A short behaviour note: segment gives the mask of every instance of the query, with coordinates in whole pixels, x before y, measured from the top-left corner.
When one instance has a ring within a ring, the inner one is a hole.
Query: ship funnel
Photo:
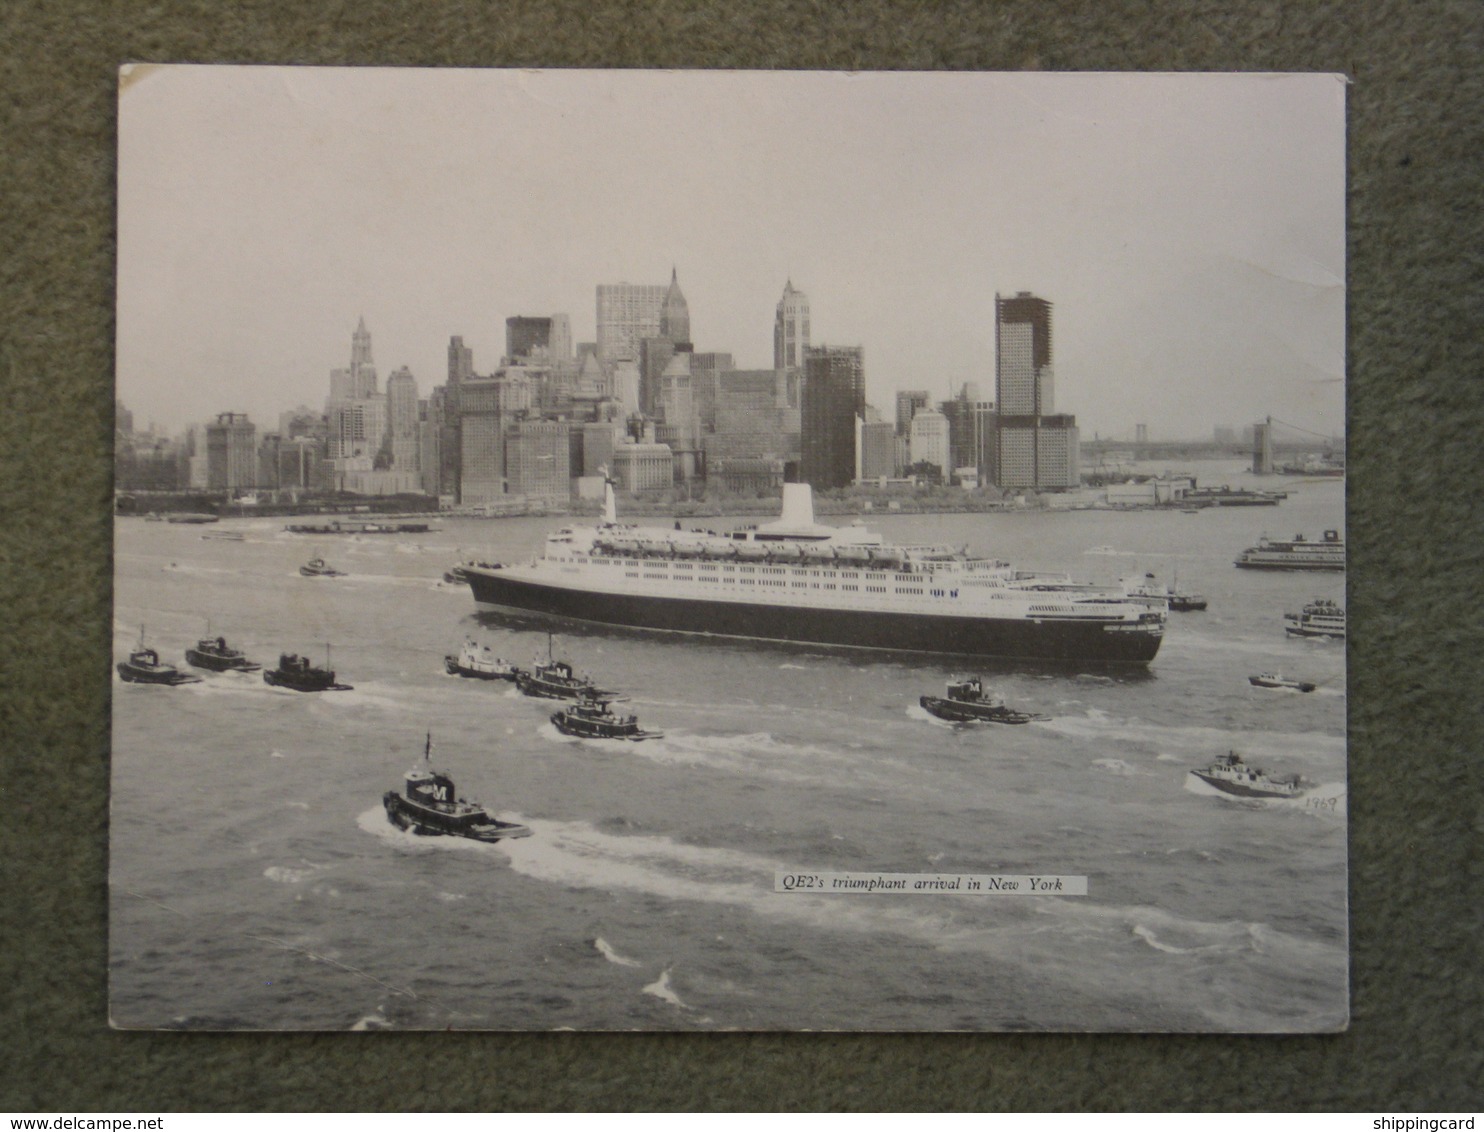
[[[779,523],[779,527],[789,527],[808,528],[814,526],[814,516],[812,504],[812,489],[809,483],[783,483],[782,510]]]

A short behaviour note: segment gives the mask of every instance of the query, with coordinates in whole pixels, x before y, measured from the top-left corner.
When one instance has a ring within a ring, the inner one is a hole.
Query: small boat
[[[131,652],[127,661],[119,662],[116,667],[121,679],[126,682],[168,685],[176,685],[199,682],[202,678],[193,674],[180,672],[175,666],[161,661],[156,650],[145,646],[143,628],[141,628],[139,647]]]
[[[1332,600],[1317,598],[1305,604],[1299,613],[1284,612],[1285,631],[1292,636],[1346,638],[1346,617],[1344,609]]]
[[[577,675],[569,663],[553,659],[552,648],[552,637],[548,634],[548,661],[544,664],[536,663],[530,671],[518,669],[514,679],[518,689],[525,695],[542,698],[576,700],[584,698],[614,697],[614,693],[597,688],[589,677]]]
[[[327,665],[323,668],[315,667],[308,657],[291,654],[281,654],[277,668],[263,671],[264,682],[272,686],[282,687],[301,692],[315,692],[339,690],[351,690],[353,686],[336,682],[336,674],[329,666],[327,646]]]
[[[219,522],[219,516],[207,513],[181,513],[169,516],[167,521],[172,524],[198,525]]]
[[[952,722],[989,722],[1017,724],[1049,720],[1049,716],[1010,709],[1002,700],[986,694],[979,677],[975,676],[948,682],[945,697],[921,696],[919,700],[920,706],[934,716]]]
[[[307,577],[337,577],[346,576],[344,572],[330,566],[321,558],[314,558],[299,568],[300,574]]]
[[[1313,683],[1285,677],[1276,673],[1261,673],[1261,674],[1249,676],[1249,683],[1258,687],[1278,689],[1289,689],[1307,693],[1315,690],[1317,685]]]
[[[589,677],[577,675],[571,665],[564,661],[550,661],[545,664],[536,664],[531,671],[518,670],[514,680],[522,694],[540,698],[577,700],[586,697],[612,696],[612,694],[596,687]]]
[[[1100,545],[1091,548],[1084,552],[1086,555],[1115,555],[1119,553],[1113,546],[1107,545]]]
[[[531,830],[524,825],[498,820],[485,807],[458,797],[454,783],[446,772],[432,770],[430,760],[432,739],[428,734],[423,763],[408,771],[404,777],[403,793],[388,791],[382,796],[389,823],[418,835],[461,837],[488,843],[531,836]]]
[[[221,530],[204,533],[200,536],[202,540],[223,541],[242,541],[246,538],[242,532],[238,531]]]
[[[1268,776],[1260,769],[1247,766],[1233,750],[1208,767],[1201,769],[1192,769],[1189,773],[1199,780],[1226,793],[1241,797],[1260,798],[1281,798],[1296,797],[1305,793],[1309,785],[1298,774],[1281,777]]]
[[[187,663],[195,667],[221,672],[226,671],[255,672],[261,669],[262,665],[248,661],[242,652],[227,645],[223,637],[200,639],[193,648],[186,649],[185,656]]]
[[[467,584],[468,580],[467,574],[463,565],[455,565],[443,574],[443,581],[449,584]]]
[[[467,639],[463,645],[458,655],[445,655],[445,667],[448,674],[487,680],[516,680],[518,669],[495,655],[487,645],[481,646],[472,639]]]
[[[633,741],[664,737],[662,732],[641,730],[634,714],[621,714],[613,710],[612,705],[617,698],[599,694],[589,694],[570,706],[553,713],[550,718],[554,726],[563,734],[580,738],[610,739]]]

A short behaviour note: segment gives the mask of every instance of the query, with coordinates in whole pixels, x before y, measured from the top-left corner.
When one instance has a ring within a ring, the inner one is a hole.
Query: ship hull
[[[1286,560],[1254,560],[1239,558],[1233,564],[1240,568],[1249,569],[1284,570],[1288,571],[1299,570],[1345,572],[1345,561],[1322,561],[1318,562]]]
[[[768,604],[600,592],[547,585],[512,576],[512,572],[471,570],[467,576],[479,610],[550,620],[586,623],[652,631],[852,648],[1071,664],[1146,665],[1155,658],[1164,628],[1082,621],[997,619],[856,609],[803,608]]]
[[[1191,770],[1191,774],[1204,783],[1227,794],[1238,797],[1260,799],[1289,798],[1301,796],[1305,791],[1298,789],[1288,790],[1250,786],[1209,775],[1199,770]]]

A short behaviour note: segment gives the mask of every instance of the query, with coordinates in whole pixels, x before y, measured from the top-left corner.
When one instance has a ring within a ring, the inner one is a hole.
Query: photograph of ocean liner
[[[1331,1032],[1347,1025],[1343,82],[1335,76],[535,72],[127,66],[121,77],[109,988],[111,1024],[126,1029],[781,1030]]]

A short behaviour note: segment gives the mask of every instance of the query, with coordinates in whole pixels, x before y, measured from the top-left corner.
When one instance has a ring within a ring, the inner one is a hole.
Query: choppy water
[[[245,542],[203,541],[200,528],[119,520],[114,650],[122,659],[140,631],[172,661],[210,625],[261,662],[332,645],[334,666],[353,691],[311,696],[267,687],[257,674],[220,674],[175,690],[115,683],[111,900],[112,1016],[118,1026],[228,1028],[676,1028],[1312,1030],[1343,1026],[1347,1008],[1344,652],[1339,644],[1286,639],[1280,613],[1313,596],[1343,597],[1339,576],[1239,572],[1230,560],[1261,533],[1317,532],[1343,523],[1343,485],[1297,481],[1281,507],[1177,513],[890,516],[873,523],[893,539],[961,542],[1021,564],[1104,580],[1147,568],[1209,596],[1209,612],[1171,615],[1169,636],[1147,676],[987,670],[1010,703],[1055,718],[1023,727],[950,727],[914,706],[956,671],[951,662],[592,632],[559,634],[556,647],[582,669],[629,694],[642,723],[667,735],[642,745],[571,741],[547,722],[554,704],[442,674],[441,658],[472,633],[518,664],[546,652],[545,632],[475,619],[468,590],[438,580],[458,556],[526,557],[553,521],[446,522],[436,535],[348,540],[286,535],[282,520],[230,521]],[[426,730],[463,793],[531,826],[533,838],[493,845],[409,836],[386,823],[379,798],[420,755]],[[773,892],[774,870],[1086,874],[1088,897],[816,896]],[[1320,784],[1301,799],[1246,803],[1193,784],[1186,771],[1230,749]],[[1246,675],[1271,667],[1321,683],[1312,695],[1252,689]],[[345,579],[302,579],[296,566],[317,554],[350,573]]]

